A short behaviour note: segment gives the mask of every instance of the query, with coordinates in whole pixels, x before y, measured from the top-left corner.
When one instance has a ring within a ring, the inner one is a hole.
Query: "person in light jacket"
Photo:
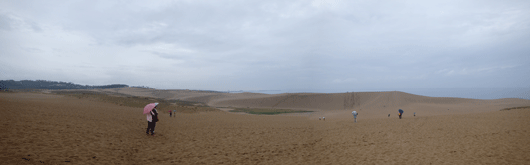
[[[356,118],[358,114],[356,111],[353,111],[352,114],[354,117],[354,121],[356,124],[357,119],[356,121]]]

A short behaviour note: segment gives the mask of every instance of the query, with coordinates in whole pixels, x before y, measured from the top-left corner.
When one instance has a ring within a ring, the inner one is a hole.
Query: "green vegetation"
[[[283,109],[273,109],[255,108],[237,108],[234,110],[230,110],[230,112],[242,112],[251,114],[264,115],[275,115],[285,113],[299,113],[314,112],[312,111],[299,110]]]
[[[128,87],[128,85],[122,84],[103,85],[97,86],[92,86],[75,84],[71,82],[59,82],[55,81],[39,80],[34,81],[32,80],[23,80],[19,81],[9,80],[0,80],[0,88],[5,89],[5,88],[10,89],[102,89],[117,88],[121,88]]]
[[[176,110],[181,113],[194,113],[198,112],[219,111],[217,109],[206,106],[203,103],[186,101],[176,100],[167,100],[158,98],[144,97],[132,96],[120,94],[111,94],[99,92],[91,91],[70,91],[59,90],[55,91],[52,91],[52,93],[76,98],[81,99],[86,99],[99,101],[116,104],[121,106],[125,106],[138,108],[142,108],[146,105],[150,103],[158,102],[159,106],[158,110],[164,113],[170,110]]]
[[[530,110],[530,106],[525,106],[521,107],[514,107],[501,109],[500,111],[503,111],[515,109],[524,109],[529,108]]]
[[[91,91],[65,91],[60,90],[56,91],[52,91],[52,93],[74,97],[81,99],[84,98],[117,104],[121,106],[125,106],[132,107],[142,108],[146,105],[150,103],[157,102],[159,103],[159,106],[169,106],[170,102],[166,100],[146,97],[129,96],[121,95],[112,95],[104,93]]]

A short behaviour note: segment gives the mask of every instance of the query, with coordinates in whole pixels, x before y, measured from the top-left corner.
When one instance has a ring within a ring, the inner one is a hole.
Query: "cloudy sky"
[[[513,1],[484,0],[472,1],[451,0],[429,1],[422,0],[398,1],[344,1],[338,0],[268,1],[198,1],[111,1],[107,0],[67,1],[52,1],[0,0],[0,80],[43,80],[62,81],[85,85],[126,84],[133,86],[146,86],[163,89],[244,90],[271,90],[350,91],[372,89],[433,88],[495,88],[530,87],[530,0]]]

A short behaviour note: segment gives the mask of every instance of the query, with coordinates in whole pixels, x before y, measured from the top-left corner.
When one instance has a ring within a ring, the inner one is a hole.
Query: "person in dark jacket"
[[[154,134],[156,123],[158,120],[158,111],[156,110],[158,103],[155,103],[156,106],[153,109],[147,116],[148,124],[147,131],[146,129],[146,134],[152,133],[151,134],[153,137],[154,135]]]

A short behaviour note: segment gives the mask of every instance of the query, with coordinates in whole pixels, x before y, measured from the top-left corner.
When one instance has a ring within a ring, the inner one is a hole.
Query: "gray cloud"
[[[134,85],[145,85],[160,88],[182,88],[224,90],[295,89],[328,89],[351,91],[356,89],[393,88],[494,87],[528,87],[529,60],[530,3],[526,1],[406,1],[314,1],[162,1],[147,3],[140,1],[115,2],[103,1],[22,1],[0,2],[6,8],[0,9],[0,42],[7,45],[1,46],[0,53],[14,62],[1,63],[26,76],[5,75],[0,79],[51,79],[85,84],[100,83],[124,83]],[[145,75],[155,75],[162,78],[157,81],[145,81]],[[50,69],[40,69],[30,64],[37,63]],[[86,73],[79,76],[74,71]]]
[[[5,30],[10,30],[12,29],[11,24],[11,23],[13,20],[6,15],[2,14],[0,14],[0,29]]]

